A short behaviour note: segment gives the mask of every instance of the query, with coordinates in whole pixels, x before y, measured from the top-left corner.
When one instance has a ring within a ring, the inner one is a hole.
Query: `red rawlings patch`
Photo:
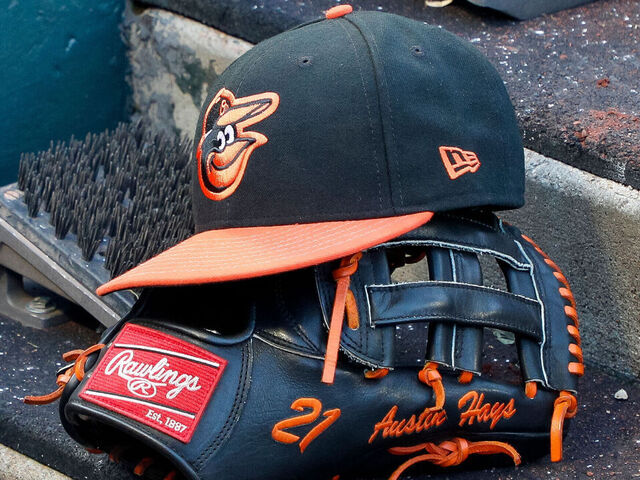
[[[184,442],[189,442],[225,368],[227,361],[206,350],[170,335],[153,329],[133,324],[127,324],[114,340],[80,393],[82,399],[126,416]]]

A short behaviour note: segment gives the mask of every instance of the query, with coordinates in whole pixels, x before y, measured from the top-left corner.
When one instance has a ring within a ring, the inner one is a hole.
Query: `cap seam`
[[[388,87],[383,93],[382,86],[381,84],[379,87],[379,94],[380,98],[385,92],[389,114],[389,128],[394,146],[397,142],[394,125],[393,112],[391,105],[389,91]],[[398,184],[398,193],[400,197],[400,203],[404,206],[404,201],[402,189],[402,178],[399,171],[399,167],[394,169]],[[380,59],[381,57],[379,49],[374,35],[369,35],[373,46],[376,52],[375,59]],[[380,81],[386,85],[386,76],[382,62],[380,62]],[[391,146],[389,146],[387,153],[387,163],[391,169],[391,162],[396,158],[391,156]],[[372,61],[375,65],[376,63],[372,54]],[[378,72],[376,67],[376,79],[377,81]],[[391,179],[391,172],[388,177]],[[394,204],[393,197],[392,198],[392,204]],[[384,116],[381,117],[384,121]],[[385,146],[386,144],[386,138],[385,140]]]
[[[386,128],[382,112],[382,105],[381,90],[379,82],[379,76],[371,45],[361,28],[351,18],[341,17],[346,21],[353,25],[361,36],[367,48],[368,58],[370,59],[374,75],[374,83],[375,83],[378,108],[379,119],[382,132],[382,143],[384,147],[384,151],[387,174],[387,179],[389,191],[390,201],[393,210],[395,211],[396,207],[394,199],[392,183],[391,182],[391,171],[389,161],[389,148],[385,134]]]
[[[367,110],[372,141],[371,146],[373,150],[374,156],[377,156],[377,151],[375,139],[375,134],[371,109],[369,103],[369,99],[359,58],[357,49],[353,38],[348,30],[343,23],[346,19],[339,19],[338,25],[343,29],[349,40],[349,41],[353,48],[355,58],[357,63],[361,81],[363,94],[365,98],[365,103]],[[378,197],[379,209],[383,209],[382,189],[381,178],[381,172],[377,161],[376,160],[375,165],[377,177]]]

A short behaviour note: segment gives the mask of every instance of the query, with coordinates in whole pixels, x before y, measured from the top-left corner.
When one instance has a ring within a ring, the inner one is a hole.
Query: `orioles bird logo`
[[[265,144],[268,140],[266,135],[246,129],[270,116],[279,106],[279,95],[271,92],[237,98],[229,90],[222,88],[208,105],[202,122],[202,133],[196,152],[199,182],[204,195],[215,201],[223,200],[233,194],[242,180],[249,158],[255,149]]]

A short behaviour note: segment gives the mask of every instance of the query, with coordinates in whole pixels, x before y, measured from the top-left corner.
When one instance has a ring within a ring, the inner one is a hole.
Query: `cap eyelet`
[[[309,56],[303,56],[298,59],[298,65],[301,67],[309,67],[312,65],[313,61],[313,57]]]
[[[419,57],[424,55],[424,51],[421,46],[417,45],[415,45],[410,48],[412,55]]]

